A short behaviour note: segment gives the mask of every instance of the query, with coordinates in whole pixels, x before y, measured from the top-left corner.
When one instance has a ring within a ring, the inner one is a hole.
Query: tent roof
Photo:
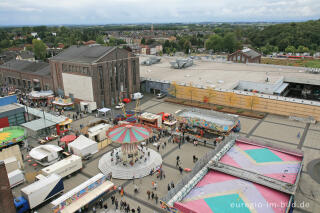
[[[79,137],[72,142],[67,145],[70,147],[76,147],[78,149],[82,149],[87,147],[93,144],[96,144],[96,142],[82,135],[79,136]]]
[[[97,110],[100,112],[105,113],[110,111],[112,109],[106,108],[102,108]]]

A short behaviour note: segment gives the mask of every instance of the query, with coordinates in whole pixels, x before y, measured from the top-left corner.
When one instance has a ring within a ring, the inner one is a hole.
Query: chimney
[[[3,161],[0,161],[0,209],[5,210],[6,213],[14,213],[16,212],[14,204],[14,201],[8,177],[7,172],[5,165]]]

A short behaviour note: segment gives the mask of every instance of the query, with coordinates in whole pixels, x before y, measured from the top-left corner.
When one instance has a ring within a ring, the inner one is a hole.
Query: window
[[[30,90],[31,86],[31,81],[28,81],[28,87]]]
[[[12,80],[11,77],[8,77],[9,84],[12,84]]]
[[[26,80],[21,81],[23,82],[23,87],[26,87]]]
[[[88,74],[89,72],[88,71],[88,67],[83,67],[83,74]]]
[[[133,75],[132,74],[133,80],[133,84],[135,87],[136,83],[136,77],[137,79],[136,74],[136,64],[134,59],[132,62],[132,67],[133,71],[132,69]]]
[[[18,80],[17,78],[18,86],[21,86],[21,82],[19,78]]]
[[[12,78],[13,85],[17,85],[16,84],[15,78]]]
[[[104,95],[103,89],[104,91],[104,78],[103,73],[102,66],[99,66],[98,69],[99,76],[100,82],[101,95]]]

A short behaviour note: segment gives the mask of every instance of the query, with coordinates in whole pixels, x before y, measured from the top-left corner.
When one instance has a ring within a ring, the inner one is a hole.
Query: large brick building
[[[1,84],[7,86],[13,87],[17,89],[27,92],[33,90],[38,90],[36,91],[53,89],[51,73],[49,64],[45,62],[34,62],[22,60],[16,60],[14,59],[0,66],[0,70]]]
[[[0,66],[1,81],[2,85],[14,87],[23,91],[40,90],[52,90],[58,95],[72,96],[80,100],[96,102],[98,107],[110,106],[118,103],[120,99],[132,96],[130,95],[140,90],[139,58],[127,50],[119,48],[96,45],[90,45],[88,46],[72,46],[55,56],[49,59],[49,63],[41,62],[35,62],[16,60],[12,60]]]
[[[228,56],[228,61],[238,62],[243,63],[260,63],[261,61],[261,54],[254,50],[247,48],[242,49],[244,50],[239,50],[229,55]]]
[[[134,55],[129,51],[121,48],[111,47],[97,45],[89,46],[72,46],[54,57],[49,59],[52,73],[54,91],[61,94],[62,90],[66,96],[74,95],[73,97],[83,100],[96,102],[98,107],[113,105],[118,103],[121,98],[129,97],[140,89],[139,58]]]

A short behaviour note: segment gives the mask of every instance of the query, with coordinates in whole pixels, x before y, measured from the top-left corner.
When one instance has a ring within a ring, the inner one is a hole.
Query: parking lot
[[[320,208],[320,182],[316,182],[312,177],[313,169],[308,170],[307,165],[313,160],[320,158],[320,124],[307,124],[296,121],[292,121],[285,117],[273,115],[267,115],[264,119],[259,119],[244,117],[240,117],[242,129],[239,135],[259,140],[263,140],[282,145],[291,148],[297,148],[304,151],[303,170],[295,199],[297,206],[293,212],[318,212]],[[121,180],[113,179],[114,184],[118,186],[123,185],[125,194],[122,198],[119,193],[115,193],[118,201],[123,200],[130,204],[130,208],[135,208],[140,205],[142,212],[163,212],[158,201],[157,205],[155,200],[148,200],[147,191],[152,189],[152,181],[158,182],[158,189],[154,192],[160,199],[168,192],[167,185],[172,182],[175,184],[180,180],[182,176],[187,174],[185,172],[181,175],[176,165],[176,157],[180,156],[181,162],[183,168],[192,168],[194,164],[192,158],[194,154],[200,159],[206,152],[213,148],[201,144],[195,147],[192,143],[184,143],[180,148],[175,144],[170,143],[163,149],[159,149],[163,159],[163,169],[167,178],[160,180],[155,176],[148,176],[142,179],[136,179],[135,182],[139,187],[139,191],[136,195],[133,190],[133,180]],[[117,147],[114,143],[95,154],[90,160],[84,162],[84,168],[79,172],[70,178],[64,180],[65,193],[81,183],[99,173],[98,164],[100,157],[105,153]],[[157,99],[151,96],[147,96],[141,101],[140,110],[153,113],[164,112],[173,113],[178,110],[187,107],[165,102],[164,99]],[[95,115],[87,115],[86,117],[72,123],[72,128],[74,132],[80,127],[80,124],[85,124],[92,120],[96,119]],[[47,205],[41,206],[37,211],[41,213],[50,212],[50,206],[48,202]],[[26,172],[39,170],[43,167],[32,167],[26,160]],[[25,183],[13,189],[14,196],[19,196],[21,188],[28,184]],[[115,206],[111,204],[111,200],[107,198],[108,209],[114,210]],[[34,146],[38,146],[37,142],[30,138],[28,143]],[[131,109],[135,108],[135,103],[130,103],[126,108]],[[122,111],[113,109],[111,115],[115,115]],[[151,144],[147,146],[156,150]],[[162,142],[168,138],[161,138]],[[97,208],[97,212],[104,212]],[[26,150],[23,150],[23,154],[26,155]],[[52,144],[58,143],[53,140]]]

